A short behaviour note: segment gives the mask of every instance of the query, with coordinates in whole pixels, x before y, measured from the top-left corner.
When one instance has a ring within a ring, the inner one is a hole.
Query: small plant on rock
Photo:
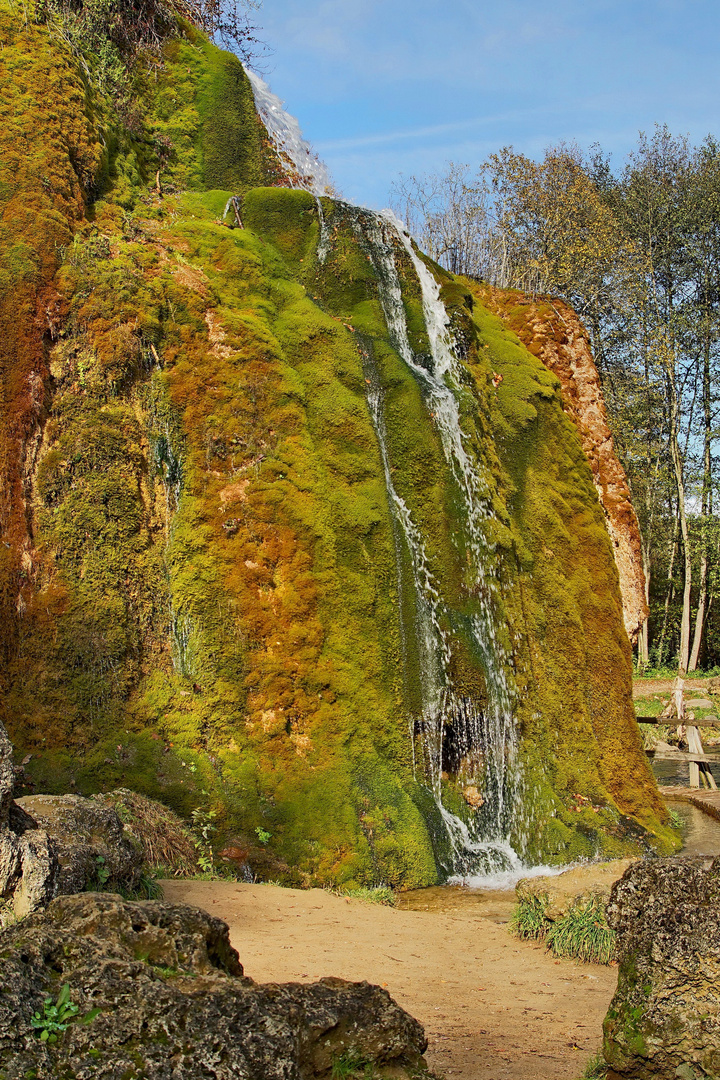
[[[102,856],[97,856],[95,874],[97,882],[101,890],[105,887],[111,875],[109,870],[106,865],[106,859]]]
[[[78,1017],[79,1007],[71,1002],[69,984],[65,983],[62,987],[55,1002],[49,997],[45,999],[42,1012],[36,1011],[31,1020],[31,1024],[40,1040],[51,1044],[56,1042],[72,1023],[88,1024],[102,1011],[98,1006],[82,1017]]]

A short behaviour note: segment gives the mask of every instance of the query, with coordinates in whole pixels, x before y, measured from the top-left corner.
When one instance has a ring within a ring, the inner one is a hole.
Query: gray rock
[[[607,910],[608,921],[616,931],[619,962],[618,987],[604,1022],[604,1056],[610,1067],[609,1080],[697,1080],[708,1077],[720,1077],[720,859],[672,858],[639,862],[631,866],[613,888]]]
[[[46,904],[56,895],[58,865],[54,847],[46,833],[37,828],[37,822],[13,802],[16,774],[12,757],[12,747],[4,727],[0,723],[0,927],[14,918],[20,918]]]
[[[0,829],[7,828],[10,809],[13,800],[15,785],[15,766],[14,768],[12,746],[4,726],[0,723]]]
[[[47,795],[33,795],[17,800],[18,808],[38,823],[52,838],[57,848],[60,866],[58,889],[59,894],[71,894],[95,887],[130,890],[137,888],[143,871],[144,859],[140,846],[133,843],[116,811],[111,806],[76,795],[51,796]]]
[[[22,1080],[30,1073],[38,1080],[55,1080],[59,1075],[82,1080],[306,1080],[329,1077],[334,1061],[352,1048],[362,1060],[396,1077],[411,1077],[424,1070],[424,1030],[379,987],[329,978],[314,984],[257,985],[243,976],[237,953],[230,946],[227,925],[197,908],[160,902],[128,902],[107,893],[88,893],[55,899],[45,912],[32,915],[0,935],[0,968],[4,990],[0,997],[0,1060],[6,1080]],[[29,1022],[48,996],[55,998],[66,982],[80,1019],[96,1008],[101,1012],[88,1023],[73,1022],[53,1046],[41,1041]]]
[[[58,884],[59,869],[57,854],[53,843],[44,831],[36,829],[24,832],[18,840],[20,871],[20,878],[13,895],[13,903],[14,913],[17,918],[23,918],[30,913],[47,906],[56,895]]]

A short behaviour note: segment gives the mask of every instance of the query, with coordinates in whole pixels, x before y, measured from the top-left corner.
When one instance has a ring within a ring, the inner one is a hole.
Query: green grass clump
[[[607,924],[603,900],[599,896],[577,897],[565,914],[554,921],[547,916],[549,901],[547,895],[526,894],[521,896],[511,918],[511,930],[518,937],[525,940],[544,941],[548,949],[557,956],[569,957],[590,963],[607,964],[614,958],[615,946],[615,933]]]
[[[338,894],[344,896],[369,902],[393,907],[397,905],[397,897],[395,892],[388,886],[379,886],[377,887],[365,887],[343,890]]]
[[[546,894],[538,895],[522,895],[511,917],[511,929],[519,938],[527,940],[544,940],[551,922],[547,919],[547,911],[549,900]]]
[[[349,1080],[361,1077],[368,1080],[376,1075],[372,1062],[365,1058],[359,1050],[352,1048],[333,1060],[331,1075],[332,1080]]]
[[[607,1064],[601,1054],[595,1054],[587,1064],[580,1080],[604,1080],[607,1074]]]
[[[614,957],[615,949],[615,933],[607,924],[603,902],[599,897],[577,898],[563,917],[553,922],[547,932],[546,941],[548,949],[558,956],[575,958],[585,962],[603,964],[609,964]]]

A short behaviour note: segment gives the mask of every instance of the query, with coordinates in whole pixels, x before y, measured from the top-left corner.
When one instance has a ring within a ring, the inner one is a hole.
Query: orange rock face
[[[647,612],[640,531],[624,469],[616,454],[605,407],[599,375],[593,359],[586,330],[575,312],[560,300],[531,299],[519,293],[488,287],[483,290],[483,302],[509,326],[525,345],[561,381],[564,410],[577,427],[605,515],[619,576],[625,626],[630,640],[635,642]]]

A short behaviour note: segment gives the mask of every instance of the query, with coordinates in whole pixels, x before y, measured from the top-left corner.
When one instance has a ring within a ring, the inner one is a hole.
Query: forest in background
[[[475,171],[452,162],[441,173],[403,178],[393,187],[393,204],[426,252],[448,269],[502,287],[563,299],[575,309],[586,325],[601,378],[615,444],[627,472],[641,528],[649,614],[637,644],[637,666],[644,671],[675,665],[682,673],[720,665],[720,538],[716,449],[720,387],[720,144],[709,135],[699,146],[659,125],[651,137],[641,133],[635,148],[617,171],[599,145],[584,154],[575,144],[550,147],[538,163],[508,147],[491,156]]]

